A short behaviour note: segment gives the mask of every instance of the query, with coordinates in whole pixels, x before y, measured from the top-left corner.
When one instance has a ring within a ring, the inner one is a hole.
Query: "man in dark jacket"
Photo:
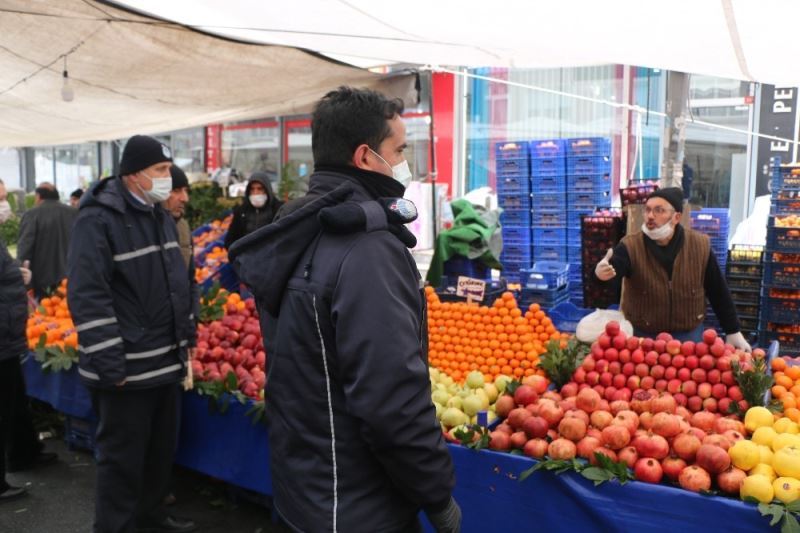
[[[255,172],[251,176],[246,187],[243,203],[233,209],[233,218],[225,239],[225,247],[229,248],[235,241],[272,222],[282,204],[280,200],[276,198],[272,190],[268,173],[263,172]]]
[[[196,528],[193,522],[168,516],[162,504],[167,492],[175,445],[179,384],[187,374],[187,348],[196,344],[186,266],[180,253],[175,222],[161,206],[172,188],[170,149],[148,136],[133,136],[126,145],[120,162],[120,175],[97,182],[83,197],[68,258],[68,298],[79,341],[79,374],[92,393],[93,405],[99,419],[96,439],[98,451],[95,532],[161,531],[190,532]]]
[[[450,494],[454,485],[453,467],[431,401],[427,362],[426,308],[416,265],[407,248],[416,243],[404,224],[412,219],[413,204],[401,199],[405,189],[399,182],[409,175],[403,153],[406,144],[401,101],[390,101],[375,92],[343,87],[327,95],[317,104],[312,121],[312,145],[316,167],[307,196],[286,205],[279,220],[238,241],[229,252],[240,278],[252,288],[261,314],[261,325],[268,348],[268,384],[265,388],[275,509],[295,531],[421,531],[417,515],[422,508],[439,532],[459,532],[462,513]]]
[[[40,298],[45,296],[60,284],[66,273],[67,254],[72,226],[78,211],[59,202],[59,192],[49,183],[41,183],[36,190],[36,207],[24,213],[20,225],[20,234],[17,251],[17,257],[21,262],[29,261],[33,276],[33,286],[35,297]]]

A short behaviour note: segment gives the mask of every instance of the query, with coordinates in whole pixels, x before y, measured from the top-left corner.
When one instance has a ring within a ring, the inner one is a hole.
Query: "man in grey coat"
[[[17,251],[17,257],[20,262],[28,261],[33,274],[32,285],[36,298],[42,298],[58,286],[66,274],[67,254],[72,226],[78,212],[75,208],[62,204],[59,200],[59,193],[50,183],[41,183],[36,190],[36,206],[23,215],[20,226],[20,235]]]

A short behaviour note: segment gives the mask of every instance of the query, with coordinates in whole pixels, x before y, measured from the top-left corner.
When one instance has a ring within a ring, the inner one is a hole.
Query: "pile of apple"
[[[263,391],[266,379],[265,370],[266,356],[254,299],[245,299],[243,307],[232,303],[226,304],[225,315],[222,319],[199,325],[197,333],[197,349],[195,357],[191,363],[195,380],[204,381],[223,381],[231,371],[235,374],[239,390],[247,396],[256,399],[263,399]]]
[[[707,411],[692,413],[685,407],[679,405],[674,396],[668,392],[636,391],[630,401],[619,399],[610,402],[588,385],[579,391],[576,383],[569,383],[563,387],[561,393],[549,390],[540,396],[531,386],[523,385],[516,388],[513,395],[505,394],[496,399],[497,416],[505,420],[490,433],[489,448],[498,451],[522,450],[525,455],[537,459],[547,458],[564,460],[579,457],[597,465],[596,453],[602,454],[614,461],[623,461],[632,469],[636,480],[658,484],[665,478],[690,491],[710,490],[713,482],[724,492],[739,494],[742,470],[732,469],[728,449],[744,438],[745,425],[734,417],[727,417]]]
[[[733,346],[726,344],[712,328],[703,332],[703,342],[681,341],[673,339],[669,333],[660,333],[655,339],[630,337],[621,331],[618,323],[613,321],[606,325],[605,331],[592,346],[591,352],[573,374],[574,385],[569,384],[571,389],[591,387],[608,401],[630,401],[636,391],[643,390],[653,393],[669,392],[677,404],[693,412],[705,411],[727,413],[732,402],[737,402],[744,413],[748,406],[732,372],[732,361],[737,360],[742,370],[751,369],[753,357],[764,357],[764,351],[757,349],[751,354],[735,350]]]

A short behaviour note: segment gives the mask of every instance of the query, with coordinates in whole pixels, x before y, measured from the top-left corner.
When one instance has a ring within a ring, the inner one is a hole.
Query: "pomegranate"
[[[527,442],[528,438],[524,431],[519,431],[512,434],[509,440],[509,444],[512,449],[522,449]]]
[[[701,440],[692,433],[684,433],[675,437],[672,446],[674,453],[680,458],[690,462],[694,462],[697,451],[702,444]]]
[[[686,461],[676,456],[671,456],[662,460],[661,465],[665,476],[672,481],[677,481],[682,471],[687,465]]]
[[[659,483],[663,475],[663,470],[661,464],[656,460],[652,458],[641,458],[636,463],[634,467],[634,474],[637,480],[638,480],[650,483]]]
[[[631,409],[638,414],[642,414],[644,412],[649,412],[652,396],[648,391],[642,390],[638,390],[632,394],[632,398],[630,404]]]
[[[530,404],[524,408],[527,410],[533,415],[535,416],[539,416],[539,410],[540,406],[538,402],[534,404]]]
[[[524,407],[529,404],[536,402],[538,399],[538,395],[534,389],[534,388],[528,385],[521,385],[515,390],[514,395],[514,400],[516,404]]]
[[[542,403],[539,408],[539,415],[546,420],[551,427],[557,426],[564,415],[563,409],[553,403]]]
[[[570,418],[565,417],[560,421],[558,428],[559,434],[563,437],[576,443],[585,437],[587,429],[587,424],[581,418],[568,417]]]
[[[731,443],[729,439],[723,435],[717,434],[708,434],[702,441],[702,445],[711,445],[719,447],[726,451],[731,447]]]
[[[585,412],[578,409],[574,408],[570,410],[565,410],[564,418],[576,418],[581,420],[588,426],[590,419],[589,415]]]
[[[617,454],[613,451],[605,447],[599,447],[594,450],[594,452],[589,458],[590,464],[597,466],[599,462],[596,456],[598,454],[604,455],[610,459],[614,462],[618,462]]]
[[[531,416],[524,421],[521,427],[528,437],[532,439],[542,439],[546,437],[549,429],[549,424],[545,419],[539,416]]]
[[[693,414],[690,420],[690,424],[694,427],[698,428],[706,432],[710,431],[715,428],[716,419],[715,415],[712,413],[704,411],[700,411]]]
[[[576,407],[590,414],[598,409],[600,403],[602,398],[596,391],[587,388],[579,392],[576,398]]]
[[[495,431],[500,431],[505,433],[510,436],[514,431],[511,427],[511,426],[504,422],[499,424],[498,425],[495,429]]]
[[[635,447],[640,458],[652,458],[660,460],[666,457],[669,453],[669,445],[666,439],[660,435],[648,434],[649,435],[637,437],[633,443],[634,448]]]
[[[613,425],[621,425],[627,428],[629,433],[629,434],[633,435],[639,426],[639,416],[635,412],[631,411],[620,411],[616,416],[612,422]]]
[[[548,455],[553,459],[573,459],[576,455],[577,449],[575,443],[564,438],[557,438],[550,443],[548,447]]]
[[[576,410],[575,400],[575,396],[570,398],[566,398],[558,402],[558,404],[565,413],[571,410]]]
[[[651,412],[644,412],[639,415],[639,424],[642,429],[648,430],[652,429],[653,420],[654,416]]]
[[[556,403],[560,402],[563,398],[559,393],[553,390],[549,390],[542,394],[542,398],[551,400]],[[539,376],[530,376],[526,379],[533,377],[541,377]]]
[[[570,398],[576,396],[578,392],[578,383],[574,382],[569,382],[562,387],[561,392],[562,396],[566,398]]]
[[[655,414],[662,412],[673,414],[675,413],[677,406],[674,397],[670,394],[664,394],[652,399],[650,405],[650,411]]]
[[[519,407],[514,409],[510,412],[506,421],[515,431],[521,429],[522,425],[525,420],[533,415],[529,411],[521,407]]]
[[[591,414],[590,421],[592,426],[596,428],[601,430],[607,426],[610,425],[614,417],[612,414],[606,411],[595,411]]]
[[[576,448],[577,452],[577,456],[587,459],[591,459],[596,449],[600,447],[602,443],[599,439],[590,436],[586,436],[577,443]]]
[[[618,457],[620,461],[624,461],[628,466],[629,468],[633,468],[635,464],[638,460],[638,453],[634,446],[628,446],[618,451]]]
[[[591,428],[588,428],[586,436],[593,437],[597,439],[602,442],[602,433],[600,429],[593,427],[589,427]]]
[[[744,435],[738,431],[730,429],[732,430],[726,430],[722,435],[729,440],[732,447],[737,441],[745,439]]]
[[[605,446],[613,450],[618,450],[628,445],[631,438],[631,434],[625,426],[617,425],[613,425],[608,426],[602,430],[602,441]]]
[[[495,412],[499,418],[507,418],[508,414],[516,407],[514,400],[514,398],[509,395],[505,394],[497,398],[495,405]]]
[[[653,416],[652,432],[653,432],[666,438],[673,437],[680,432],[680,420],[677,416],[663,412],[659,412]]]
[[[618,414],[619,411],[629,410],[629,403],[626,401],[619,400],[610,402],[611,413],[614,415]]]
[[[532,439],[527,442],[523,448],[523,452],[526,456],[538,459],[542,459],[547,454],[548,450],[548,444],[546,440],[537,438],[538,439]]]
[[[720,417],[715,420],[714,426],[714,431],[717,433],[724,434],[727,430],[732,430],[736,432],[743,433],[745,430],[744,424],[740,421],[733,418],[725,417]]]
[[[505,431],[495,431],[490,433],[489,448],[493,450],[506,451],[510,449],[510,437]]]
[[[699,466],[695,465],[684,468],[679,477],[679,483],[682,488],[686,490],[697,492],[704,490],[709,490],[711,486],[711,478],[708,472]]]
[[[735,467],[730,467],[729,469],[717,475],[717,483],[722,491],[729,494],[739,494],[741,486],[747,476],[745,472]]]
[[[728,469],[731,464],[731,460],[726,450],[722,449],[721,447],[709,444],[702,444],[698,450],[696,456],[696,464],[711,474],[718,474]]]

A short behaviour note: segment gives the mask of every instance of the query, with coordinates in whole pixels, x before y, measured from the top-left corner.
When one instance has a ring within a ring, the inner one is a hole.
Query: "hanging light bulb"
[[[70,83],[67,68],[67,61],[65,55],[64,59],[63,82],[61,90],[61,95],[62,99],[66,102],[71,102],[74,98],[74,90]]]

